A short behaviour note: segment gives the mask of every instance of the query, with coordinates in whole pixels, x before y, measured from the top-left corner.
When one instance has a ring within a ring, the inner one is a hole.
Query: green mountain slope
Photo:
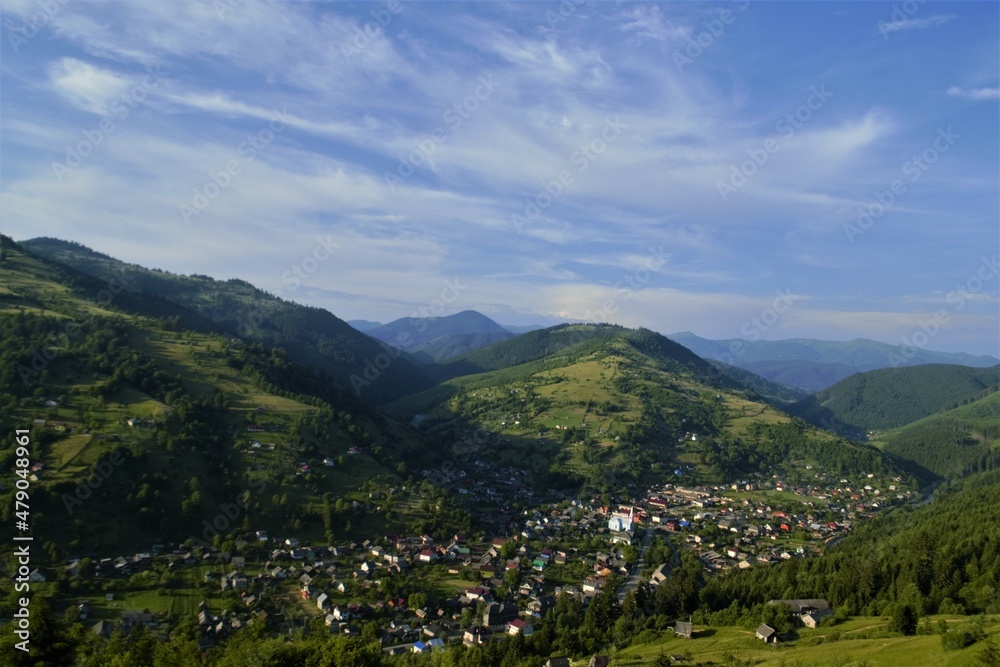
[[[813,423],[843,429],[879,430],[899,427],[943,410],[947,410],[983,397],[1000,386],[1000,366],[989,368],[975,368],[953,365],[929,364],[922,366],[877,370],[852,376],[798,403],[791,412]]]
[[[608,325],[567,325],[532,333],[472,353],[451,366],[500,366],[497,370],[451,378],[435,388],[396,401],[386,407],[403,418],[414,419],[428,435],[460,457],[515,462],[531,470],[536,483],[609,490],[663,479],[663,474],[680,469],[686,481],[729,480],[781,470],[805,471],[810,464],[837,474],[842,470],[900,472],[899,462],[871,447],[850,444],[798,421],[761,401],[757,393],[740,387],[713,366],[685,348],[653,332]]]
[[[943,477],[952,478],[1000,468],[1000,392],[994,391],[989,396],[954,409],[934,414],[897,429],[880,434],[873,443],[886,451],[916,463]]]
[[[295,362],[322,368],[343,386],[354,388],[365,399],[378,403],[430,386],[430,382],[420,370],[404,357],[395,358],[388,364],[380,363],[387,354],[383,346],[325,310],[301,305],[272,296],[241,280],[218,281],[206,276],[182,276],[125,263],[74,243],[48,238],[40,238],[22,242],[22,246],[34,254],[69,266],[108,282],[115,281],[120,285],[118,299],[121,292],[147,297],[151,295],[174,303],[213,323],[216,328],[249,343],[258,342],[270,347],[281,347]]]
[[[708,360],[712,365],[717,367],[722,373],[735,382],[756,392],[765,400],[780,407],[786,407],[790,404],[806,398],[809,394],[805,391],[792,386],[769,380],[764,377],[749,370],[718,361]]]
[[[38,519],[37,538],[53,544],[54,553],[66,555],[195,540],[206,542],[263,529],[314,537],[345,535],[345,517],[333,507],[371,479],[396,480],[402,464],[434,460],[417,431],[387,417],[325,376],[293,363],[282,351],[237,342],[215,333],[178,327],[179,314],[164,318],[132,313],[121,306],[133,298],[124,293],[103,306],[99,294],[105,283],[22,251],[5,239],[0,271],[0,439],[3,462],[14,469],[14,429],[29,430],[32,471],[32,515]],[[13,521],[13,486],[6,484],[1,493],[3,520]],[[223,527],[208,525],[225,507],[236,507],[235,516],[223,516]]]
[[[730,600],[740,600],[739,606],[748,608],[771,599],[824,598],[847,614],[888,615],[895,604],[912,604],[919,613],[1000,613],[1000,598],[996,588],[1000,581],[1000,525],[994,518],[1000,514],[1000,481],[995,473],[970,478],[950,492],[939,488],[934,501],[915,508],[903,507],[863,523],[822,558],[793,561],[773,567],[731,573],[711,579],[702,593],[708,611],[720,613]]]

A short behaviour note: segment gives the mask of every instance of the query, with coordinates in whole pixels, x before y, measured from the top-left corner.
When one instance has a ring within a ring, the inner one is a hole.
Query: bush
[[[910,604],[897,605],[891,615],[888,627],[890,632],[897,632],[907,636],[912,636],[916,634],[918,620],[918,616],[914,607]]]
[[[987,637],[980,624],[967,624],[945,633],[941,635],[942,647],[945,651],[959,650],[972,645],[979,641]]]

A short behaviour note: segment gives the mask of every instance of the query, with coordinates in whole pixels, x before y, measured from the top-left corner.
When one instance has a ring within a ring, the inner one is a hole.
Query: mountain
[[[542,329],[547,327],[540,325],[501,325],[507,330],[513,333],[518,334],[526,333]]]
[[[1000,383],[1000,365],[989,368],[936,364],[877,370],[854,375],[800,402],[789,411],[815,424],[822,424],[840,429],[861,429],[866,431],[896,428],[941,411],[951,409],[979,399],[997,390]]]
[[[791,339],[774,341],[737,339],[715,340],[704,339],[690,332],[680,332],[668,336],[706,359],[715,359],[744,368],[773,381],[813,392],[826,388],[855,373],[883,368],[937,363],[980,367],[988,367],[1000,363],[1000,359],[991,356],[918,350],[913,357],[906,359],[902,357],[898,346],[860,338],[845,342],[808,339]]]
[[[515,465],[528,469],[533,484],[570,489],[588,488],[596,490],[641,488],[675,469],[683,483],[728,481],[793,469],[805,474],[808,466],[838,474],[846,470],[900,470],[899,461],[871,447],[849,443],[791,417],[762,401],[757,393],[741,385],[686,348],[654,332],[611,325],[558,325],[484,348],[440,366],[445,381],[433,388],[398,400],[386,406],[391,413],[412,421],[457,460],[482,457],[493,465]]]
[[[431,385],[429,379],[407,359],[390,354],[384,347],[326,310],[301,305],[271,295],[242,280],[234,279],[219,281],[206,276],[183,276],[123,262],[75,243],[49,238],[40,238],[22,242],[20,246],[34,254],[74,268],[104,281],[114,292],[107,290],[109,299],[120,299],[120,293],[159,298],[176,304],[212,323],[217,330],[247,342],[258,342],[270,347],[279,347],[298,363],[323,369],[341,385],[350,387],[366,400],[381,403]]]
[[[258,529],[296,532],[314,539],[350,536],[331,507],[350,493],[369,498],[357,488],[375,480],[396,480],[406,465],[425,464],[436,456],[416,430],[388,417],[327,376],[297,364],[283,352],[208,330],[186,329],[181,323],[184,313],[176,305],[122,291],[109,301],[101,298],[109,283],[35,255],[0,237],[0,341],[0,431],[6,448],[15,429],[30,429],[33,517],[44,517],[44,533],[62,557],[98,550],[128,553],[125,549],[156,543],[211,542]],[[203,521],[220,515],[214,526]]]
[[[374,321],[370,321],[361,319],[356,319],[354,320],[348,320],[347,323],[359,331],[364,332],[377,327],[382,326],[382,323]]]
[[[786,408],[791,404],[808,397],[809,393],[796,387],[767,379],[761,375],[749,370],[714,360],[708,360],[710,364],[716,367],[726,376],[735,382],[754,391],[771,404]]]
[[[400,349],[428,362],[438,361],[461,355],[484,346],[511,338],[515,335],[484,315],[472,310],[467,310],[452,315],[432,318],[401,318],[390,323],[369,329],[364,333],[390,346]]]
[[[944,478],[955,478],[1000,468],[1000,392],[994,391],[986,397],[950,410],[941,411],[902,427],[879,434],[872,443],[885,451],[914,462]]]

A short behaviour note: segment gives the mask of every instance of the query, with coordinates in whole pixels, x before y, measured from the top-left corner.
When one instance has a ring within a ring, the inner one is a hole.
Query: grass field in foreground
[[[862,638],[875,634],[883,634],[888,619],[876,617],[859,617],[835,626],[813,629],[799,628],[797,640],[775,646],[767,646],[755,638],[753,632],[740,628],[701,628],[700,636],[690,639],[675,638],[669,631],[660,639],[650,643],[632,646],[618,653],[613,664],[627,666],[650,664],[660,655],[689,654],[694,664],[726,664],[727,654],[753,667],[846,667],[850,665],[876,667],[973,667],[986,642],[980,642],[961,650],[944,652],[940,634]],[[985,631],[994,642],[1000,642],[1000,616],[986,617]],[[973,618],[947,615],[929,617],[932,626],[944,618],[952,628]]]

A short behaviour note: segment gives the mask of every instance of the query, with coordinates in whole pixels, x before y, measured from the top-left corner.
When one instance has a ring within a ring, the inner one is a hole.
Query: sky
[[[999,355],[1000,155],[998,4],[993,2],[604,2],[367,2],[354,4],[225,0],[150,2],[82,0],[4,0],[0,22],[0,230],[18,241],[45,235],[74,241],[123,260],[177,273],[241,278],[283,298],[325,308],[344,319],[389,320],[475,309],[504,324],[607,321],[669,333],[688,330],[707,338],[867,338],[928,349]]]

